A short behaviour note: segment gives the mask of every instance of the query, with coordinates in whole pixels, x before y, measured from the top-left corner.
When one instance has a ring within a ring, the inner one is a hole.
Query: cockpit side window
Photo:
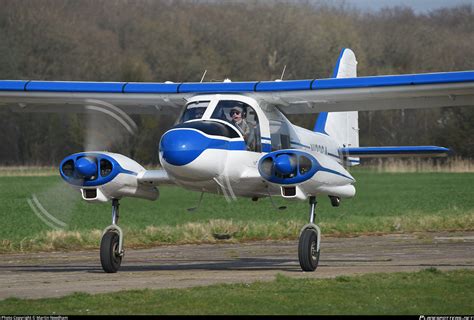
[[[242,134],[247,145],[247,150],[257,152],[261,152],[260,130],[258,116],[254,109],[249,105],[240,101],[228,100],[221,100],[217,105],[211,117],[212,118],[227,121],[237,128]]]
[[[271,137],[272,151],[291,148],[290,135],[287,123],[282,121],[274,120],[270,120],[270,131]]]
[[[180,123],[195,119],[201,119],[205,111],[209,104],[209,101],[195,101],[197,102],[192,102],[187,105],[183,114],[181,118]]]
[[[269,121],[270,128],[271,146],[272,151],[291,148],[291,141],[299,141],[297,135],[293,132],[295,131],[291,128],[291,124],[285,116],[278,110],[277,106],[273,106],[272,109],[270,105],[266,113],[266,115]]]

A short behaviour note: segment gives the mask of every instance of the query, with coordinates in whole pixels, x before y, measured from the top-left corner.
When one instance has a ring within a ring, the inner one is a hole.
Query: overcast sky
[[[331,2],[337,3],[338,2],[344,2],[361,10],[365,10],[376,11],[384,7],[403,6],[407,6],[413,8],[415,12],[420,13],[424,13],[428,11],[445,7],[450,7],[459,5],[463,4],[467,4],[474,5],[474,0],[332,0]]]

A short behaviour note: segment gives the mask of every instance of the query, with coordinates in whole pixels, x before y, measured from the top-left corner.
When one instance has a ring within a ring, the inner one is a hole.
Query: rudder
[[[359,136],[358,115],[358,111],[352,111],[348,112],[321,112],[318,117],[313,131],[329,135],[331,137],[338,143],[341,148],[352,147],[359,147]],[[357,63],[355,55],[353,51],[344,47],[340,54],[332,75],[333,78],[350,78],[357,77]],[[354,157],[350,157],[348,163],[354,165],[359,163],[359,158]]]

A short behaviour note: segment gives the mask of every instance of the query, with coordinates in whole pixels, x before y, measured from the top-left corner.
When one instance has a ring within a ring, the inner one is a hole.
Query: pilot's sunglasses
[[[235,114],[239,114],[242,112],[238,111],[231,111],[230,114],[231,116]]]

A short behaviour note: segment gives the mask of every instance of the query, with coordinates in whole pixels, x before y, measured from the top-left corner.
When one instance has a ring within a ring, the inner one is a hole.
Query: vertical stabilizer
[[[330,136],[338,143],[340,147],[359,147],[358,111],[352,111],[350,112],[324,112],[320,113],[315,125],[314,131],[326,134]],[[349,49],[342,49],[332,75],[333,78],[350,78],[357,77],[357,63],[355,55],[353,51]],[[351,165],[359,164],[359,158],[352,157],[348,159]]]

